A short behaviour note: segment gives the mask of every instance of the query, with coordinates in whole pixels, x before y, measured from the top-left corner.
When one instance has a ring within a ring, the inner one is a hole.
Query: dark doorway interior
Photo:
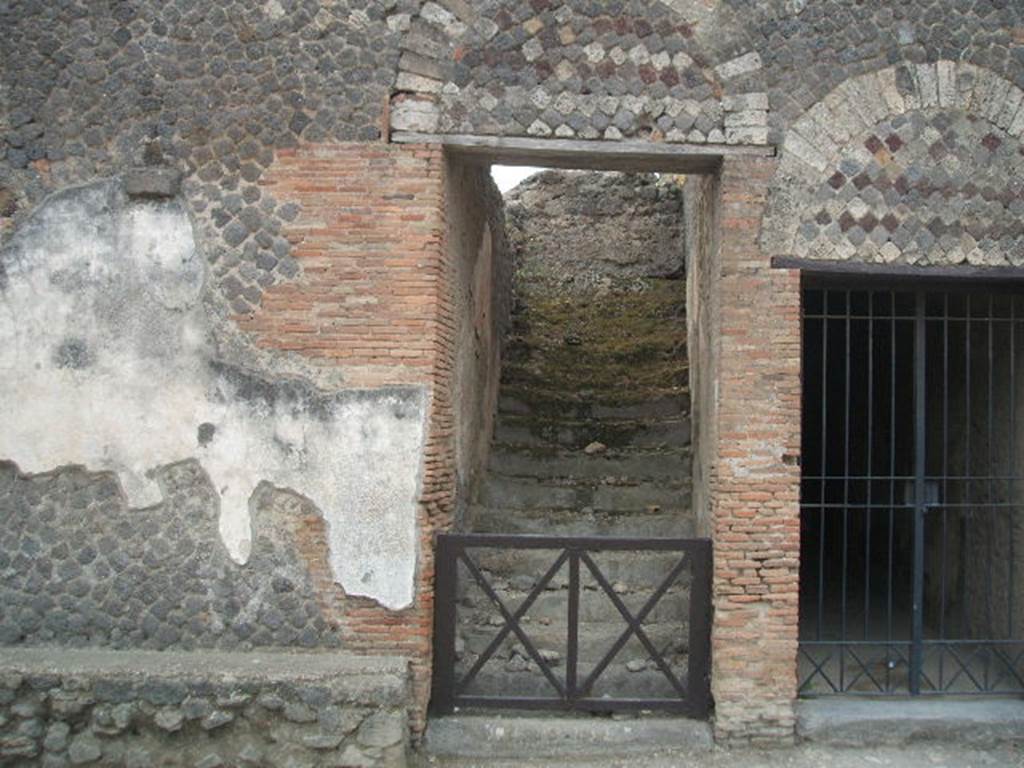
[[[1020,596],[1024,591],[1024,501],[1016,445],[1022,439],[1018,382],[1024,381],[1024,301],[1012,291],[830,285],[810,284],[804,290],[804,365],[800,668],[801,694],[904,694],[1024,692],[1024,626]]]

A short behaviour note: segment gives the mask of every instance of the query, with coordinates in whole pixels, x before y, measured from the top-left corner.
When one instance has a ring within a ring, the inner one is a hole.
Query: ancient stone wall
[[[667,178],[663,183],[653,174],[547,171],[532,176],[507,194],[509,237],[514,247],[516,291],[522,292],[537,288],[573,293],[605,289],[627,290],[641,288],[643,278],[682,278],[684,271],[682,190]]]
[[[334,150],[347,169],[374,166],[360,186],[360,202],[375,182],[381,199],[397,193],[381,171],[387,161],[403,179],[398,198],[367,213],[365,231],[346,221],[345,235],[361,232],[360,246],[388,264],[374,303],[377,323],[363,314],[373,280],[370,259],[361,259],[363,285],[352,288],[352,264],[354,240],[341,241],[308,221],[321,210],[310,204],[289,233],[309,268],[299,279],[302,292],[277,285],[261,311],[230,323],[219,308],[191,219],[175,199],[138,194],[139,176],[78,187],[51,198],[21,225],[3,248],[2,322],[3,348],[3,456],[15,462],[5,473],[2,622],[4,643],[163,648],[335,647],[400,653],[415,659],[418,699],[425,703],[431,612],[420,597],[431,576],[428,516],[451,507],[445,472],[449,435],[430,426],[445,405],[428,387],[436,376],[431,329],[439,326],[440,301],[423,293],[436,285],[421,268],[441,244],[441,153],[409,149],[366,151],[358,146]],[[323,196],[305,170],[279,181],[289,194]],[[421,217],[423,226],[389,227],[384,205],[392,205],[395,219]],[[87,471],[53,472],[65,464],[82,464]],[[342,187],[331,211],[344,217]],[[59,531],[79,531],[71,540],[54,535]],[[405,290],[399,263],[409,264]]]
[[[405,660],[390,658],[356,658],[343,654],[190,654],[170,653],[7,649],[0,666],[0,758],[6,766],[95,765],[146,768],[156,764],[177,768],[282,765],[380,766],[399,768],[406,765],[408,678]]]
[[[796,481],[790,308],[797,304],[792,274],[766,272],[769,257],[985,266],[1021,263],[1019,163],[1024,117],[1024,5],[997,0],[864,3],[859,0],[569,0],[442,0],[162,2],[23,2],[0,5],[0,386],[0,459],[18,463],[17,486],[54,483],[39,495],[60,493],[63,464],[116,474],[132,509],[168,502],[157,481],[165,467],[196,461],[207,477],[191,493],[219,511],[219,534],[236,568],[261,546],[255,491],[263,481],[314,504],[325,527],[301,545],[325,554],[305,561],[349,646],[411,655],[418,701],[426,702],[432,614],[432,535],[451,523],[458,485],[454,371],[466,344],[459,337],[458,266],[448,250],[441,134],[472,133],[506,138],[593,139],[593,150],[627,141],[680,147],[778,147],[778,162],[765,182],[761,161],[738,161],[722,202],[721,340],[746,335],[743,344],[719,346],[715,455],[706,461],[710,528],[719,546],[716,696],[724,734],[774,736],[786,732],[795,605],[789,586]],[[770,566],[754,566],[745,546],[758,536],[779,537]],[[726,422],[743,417],[764,429],[735,431]],[[759,642],[767,661],[752,671],[748,662]],[[764,334],[764,318],[778,315],[781,329]],[[11,593],[27,594],[18,570]]]
[[[417,13],[393,16],[395,25],[403,30],[393,125],[399,129],[594,139],[651,138],[694,143],[780,143],[790,125],[834,88],[850,78],[882,69],[898,61],[935,62],[955,50],[962,61],[998,71],[1020,86],[1024,72],[1012,52],[1024,21],[1024,10],[1010,3],[988,2],[968,5],[936,0],[869,6],[850,0],[808,2],[789,0],[645,0],[598,3],[576,0],[567,3],[474,1],[426,2]]]
[[[196,224],[215,287],[235,312],[244,313],[257,306],[265,288],[293,280],[300,270],[280,229],[296,215],[295,206],[266,193],[259,183],[279,151],[306,142],[374,141],[380,134],[380,114],[392,83],[398,55],[397,40],[385,18],[392,3],[331,3],[243,0],[226,4],[144,2],[114,5],[90,3],[21,3],[0,8],[0,23],[8,31],[0,50],[3,60],[0,152],[6,155],[0,174],[1,215],[8,226],[28,214],[49,192],[122,172],[134,165],[167,165],[184,173],[182,192]]]

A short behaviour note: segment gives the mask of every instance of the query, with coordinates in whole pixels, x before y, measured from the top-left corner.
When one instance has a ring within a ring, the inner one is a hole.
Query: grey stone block
[[[68,749],[68,755],[70,760],[73,765],[82,765],[96,762],[102,757],[103,751],[99,742],[95,737],[90,734],[83,734],[73,739]]]
[[[125,192],[131,197],[160,199],[176,197],[181,189],[182,173],[176,169],[144,167],[132,169],[124,173],[123,182]]]
[[[393,746],[402,742],[406,735],[406,724],[398,714],[381,712],[372,715],[364,720],[358,731],[357,737],[361,745],[368,747],[384,748]]]

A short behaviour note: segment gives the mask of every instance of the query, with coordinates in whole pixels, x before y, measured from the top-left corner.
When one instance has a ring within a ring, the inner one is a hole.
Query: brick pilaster
[[[768,256],[759,247],[760,227],[769,185],[777,164],[773,159],[727,159],[721,173],[719,317],[717,361],[717,439],[711,466],[710,499],[715,560],[712,688],[715,701],[717,738],[724,742],[778,743],[793,739],[798,617],[799,535],[800,348],[799,274],[771,268]]]

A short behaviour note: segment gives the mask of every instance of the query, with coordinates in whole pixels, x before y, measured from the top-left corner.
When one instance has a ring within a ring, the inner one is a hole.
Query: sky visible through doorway
[[[492,176],[500,191],[504,194],[530,176],[543,170],[541,167],[521,166],[509,166],[495,165],[491,168]]]

